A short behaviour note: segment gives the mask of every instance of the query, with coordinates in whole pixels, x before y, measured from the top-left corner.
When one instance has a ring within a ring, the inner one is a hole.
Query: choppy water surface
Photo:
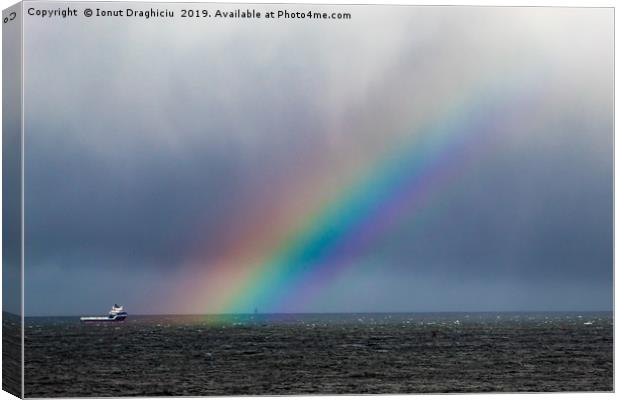
[[[2,389],[18,397],[21,397],[22,372],[21,368],[22,344],[21,336],[22,332],[21,323],[21,317],[7,312],[3,312],[2,317]]]
[[[77,318],[26,318],[26,397],[63,396],[112,396],[286,394],[465,392],[500,391],[609,391],[613,390],[613,323],[611,313],[548,313],[544,314],[502,313],[442,314],[323,314],[230,316],[225,321],[208,316],[155,316],[133,317],[122,323],[83,326]]]

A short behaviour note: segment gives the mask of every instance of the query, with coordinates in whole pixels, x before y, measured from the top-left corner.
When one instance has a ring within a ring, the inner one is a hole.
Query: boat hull
[[[80,318],[81,322],[86,322],[84,323],[92,322],[96,323],[105,322],[121,322],[125,320],[127,316],[128,315],[117,315],[113,317],[82,317]]]

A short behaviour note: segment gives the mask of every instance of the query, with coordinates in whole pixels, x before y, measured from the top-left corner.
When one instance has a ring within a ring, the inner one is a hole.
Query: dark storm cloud
[[[187,312],[195,309],[166,309],[171,290],[182,279],[186,260],[198,249],[204,262],[216,257],[250,210],[275,201],[280,185],[326,165],[337,175],[350,159],[368,161],[395,132],[406,132],[411,120],[441,113],[454,96],[473,90],[479,81],[508,82],[514,71],[531,68],[535,73],[522,79],[537,96],[496,133],[498,140],[429,206],[427,215],[403,216],[403,221],[360,260],[360,266],[336,278],[314,311],[346,310],[483,309],[496,301],[504,309],[610,308],[612,267],[611,50],[607,13],[529,15],[526,10],[455,11],[450,17],[429,9],[407,17],[388,12],[390,26],[374,22],[376,14],[362,11],[351,25],[329,25],[319,35],[310,25],[291,25],[285,36],[277,25],[187,25],[185,30],[152,22],[129,26],[105,21],[84,32],[79,22],[34,27],[26,45],[26,183],[27,287],[31,314],[80,313],[107,307],[110,301],[128,302],[136,312]],[[119,283],[90,289],[83,283],[89,281]],[[373,304],[366,295],[370,290],[383,300]]]
[[[298,106],[288,106],[288,112],[277,116],[277,121],[264,121],[265,115],[260,108],[252,114],[244,114],[241,122],[223,113],[208,114],[208,119],[196,118],[201,112],[189,112],[171,102],[167,107],[169,115],[159,116],[170,124],[164,133],[148,115],[126,119],[86,120],[70,126],[35,119],[29,124],[31,132],[44,133],[28,144],[28,175],[29,237],[32,244],[29,254],[35,265],[40,259],[56,255],[62,257],[69,253],[91,257],[125,258],[126,262],[149,261],[149,268],[176,267],[193,245],[201,244],[208,255],[209,247],[216,249],[220,244],[219,237],[226,233],[227,221],[251,205],[258,193],[270,191],[269,183],[283,178],[298,161],[297,155],[318,144],[286,134],[292,130],[302,138],[318,127],[311,123],[298,127],[296,122],[307,118],[305,95],[300,93]],[[182,137],[189,141],[178,148],[165,142],[161,147],[152,147],[149,136],[158,134]],[[250,130],[257,136],[275,135],[274,143],[263,145],[243,140],[244,131]],[[287,150],[273,153],[279,147]]]

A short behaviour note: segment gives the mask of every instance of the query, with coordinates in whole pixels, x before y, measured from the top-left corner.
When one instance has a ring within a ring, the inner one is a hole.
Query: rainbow
[[[372,163],[367,163],[358,170],[346,185],[334,185],[333,181],[315,182],[309,186],[319,192],[311,201],[288,203],[266,215],[231,243],[220,258],[206,266],[198,264],[197,269],[183,284],[182,303],[209,304],[209,312],[221,314],[251,313],[255,306],[266,312],[292,312],[301,309],[320,293],[322,288],[349,268],[354,268],[362,255],[372,250],[372,245],[387,234],[413,221],[422,227],[425,214],[431,214],[447,203],[439,196],[449,196],[450,190],[458,185],[458,180],[479,157],[481,152],[492,150],[499,130],[518,115],[513,111],[521,108],[527,93],[502,87],[500,92],[478,92],[452,99],[448,108],[430,121],[419,122],[397,141],[380,153]]]

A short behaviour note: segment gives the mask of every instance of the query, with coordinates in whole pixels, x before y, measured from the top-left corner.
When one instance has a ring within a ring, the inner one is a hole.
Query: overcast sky
[[[449,166],[456,172],[446,179],[416,190],[426,203],[400,209],[397,219],[356,253],[345,268],[335,268],[304,302],[289,301],[287,307],[267,302],[261,292],[248,301],[266,311],[449,311],[504,310],[608,310],[612,308],[612,205],[613,13],[612,9],[429,7],[348,7],[352,21],[187,21],[106,19],[47,21],[25,17],[26,267],[26,315],[71,315],[106,311],[112,303],[124,303],[131,313],[186,313],[217,312],[226,288],[235,284],[222,268],[222,260],[243,272],[255,267],[239,264],[246,253],[259,260],[272,251],[254,244],[263,236],[296,240],[295,228],[316,210],[330,206],[352,182],[371,191],[374,165],[382,165],[396,147],[407,157],[423,157],[426,148],[402,143],[443,143],[428,157],[436,171]],[[274,285],[284,300],[296,295]]]

